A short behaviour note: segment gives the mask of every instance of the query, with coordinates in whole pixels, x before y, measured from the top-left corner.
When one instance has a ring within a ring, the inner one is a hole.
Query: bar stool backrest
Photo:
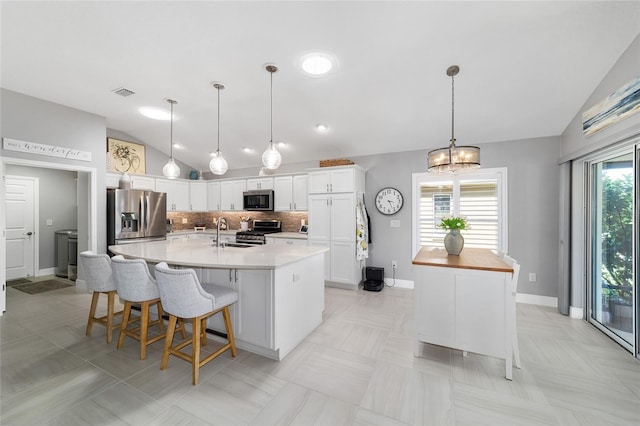
[[[116,256],[112,258],[112,266],[113,274],[119,296],[125,300],[132,302],[141,302],[159,298],[159,292],[155,280],[151,275],[146,261],[142,259],[126,259],[121,256]]]
[[[164,310],[170,314],[182,318],[193,318],[204,315],[215,310],[215,297],[204,291],[194,270],[192,269],[171,269],[164,261],[155,266],[156,274],[156,280]]]
[[[116,285],[113,279],[110,257],[106,254],[96,254],[91,251],[85,251],[80,253],[79,258],[85,275],[87,288],[91,291],[96,292],[106,292],[116,290]]]

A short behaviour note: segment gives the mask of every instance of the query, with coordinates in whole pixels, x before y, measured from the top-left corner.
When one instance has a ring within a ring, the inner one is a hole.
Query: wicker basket
[[[346,159],[331,159],[329,160],[320,160],[319,165],[320,163],[320,167],[329,167],[336,166],[351,165],[355,164],[352,160]]]

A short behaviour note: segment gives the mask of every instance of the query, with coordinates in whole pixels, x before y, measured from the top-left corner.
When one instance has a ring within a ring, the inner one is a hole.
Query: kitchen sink
[[[227,247],[244,248],[248,248],[253,247],[256,245],[250,244],[232,243],[227,243],[220,247],[222,247],[226,246]]]

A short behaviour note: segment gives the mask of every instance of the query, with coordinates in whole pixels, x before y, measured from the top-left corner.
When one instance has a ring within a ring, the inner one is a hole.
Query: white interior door
[[[6,280],[27,277],[35,276],[35,204],[35,198],[36,178],[12,177],[7,176],[5,180],[6,224]]]

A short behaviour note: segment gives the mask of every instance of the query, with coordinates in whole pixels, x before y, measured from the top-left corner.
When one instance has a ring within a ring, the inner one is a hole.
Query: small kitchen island
[[[126,258],[141,258],[148,262],[151,270],[157,263],[166,262],[173,268],[193,268],[202,282],[208,282],[233,288],[239,293],[239,301],[230,307],[237,347],[255,353],[280,361],[321,323],[324,306],[324,258],[327,248],[306,246],[272,245],[258,245],[247,247],[217,247],[209,239],[183,239],[109,246],[110,252],[122,255]],[[224,334],[224,321],[217,315],[208,320],[207,328]]]
[[[445,249],[422,247],[413,260],[415,268],[414,311],[416,327],[416,342],[414,356],[420,356],[420,342],[428,343],[495,357],[505,359],[505,375],[507,379],[512,380],[512,341],[515,311],[515,306],[510,285],[513,269],[489,249],[464,248],[460,255],[448,255]]]

